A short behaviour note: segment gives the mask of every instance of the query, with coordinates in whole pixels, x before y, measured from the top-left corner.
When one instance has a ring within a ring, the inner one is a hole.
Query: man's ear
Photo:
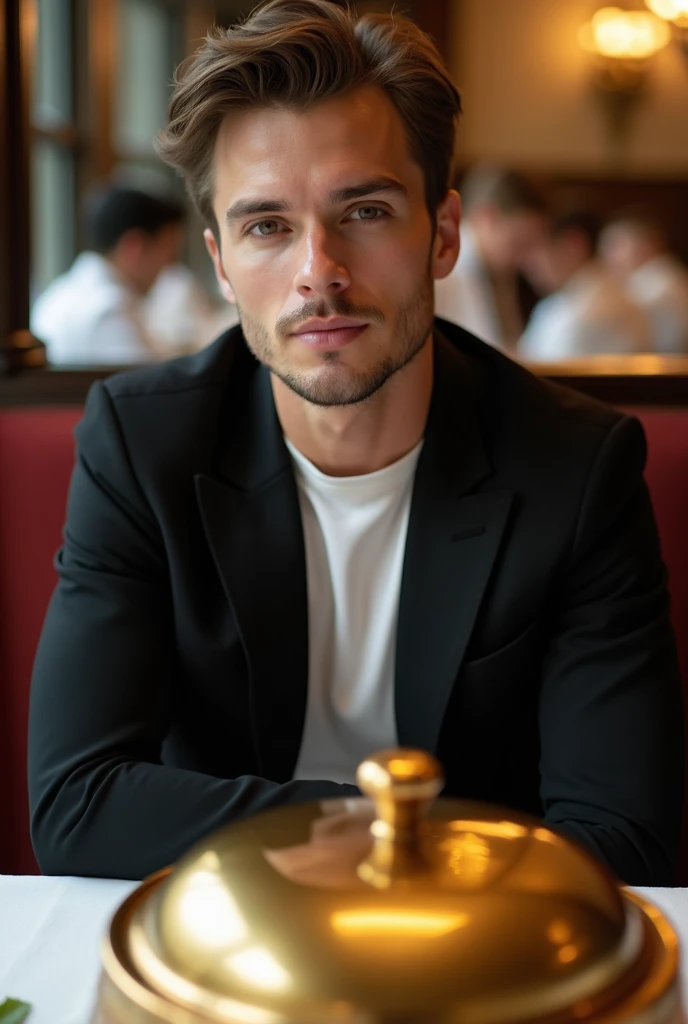
[[[447,277],[453,268],[459,255],[460,244],[459,229],[461,218],[461,201],[459,193],[451,189],[437,209],[436,220],[436,229],[432,254],[432,275],[434,279],[441,279]]]
[[[205,229],[203,235],[207,250],[213,263],[215,274],[219,287],[221,293],[228,303],[236,305],[236,298],[232,288],[223,268],[221,257],[215,236],[211,229]]]

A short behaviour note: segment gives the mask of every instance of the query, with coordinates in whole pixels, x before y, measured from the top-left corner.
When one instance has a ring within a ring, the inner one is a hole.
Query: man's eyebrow
[[[383,192],[392,192],[404,196],[408,196],[408,190],[401,182],[391,177],[382,176],[355,185],[329,191],[328,198],[330,203],[335,204],[367,197],[372,194]]]
[[[225,217],[227,223],[230,224],[235,221],[244,217],[263,214],[287,212],[291,209],[291,205],[285,200],[266,198],[268,199],[249,199],[237,200],[227,209]]]
[[[328,193],[328,201],[332,204],[337,204],[362,198],[382,192],[391,192],[406,196],[408,192],[407,188],[400,182],[393,178],[382,176],[358,184],[333,190]],[[245,217],[259,215],[288,212],[293,208],[286,200],[266,198],[267,199],[241,199],[234,202],[226,211],[225,219],[228,224]]]

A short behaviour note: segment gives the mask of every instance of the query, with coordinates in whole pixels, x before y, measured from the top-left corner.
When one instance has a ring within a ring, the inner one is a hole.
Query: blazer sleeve
[[[643,431],[637,420],[625,417],[616,424],[601,447],[587,483],[568,565],[560,576],[559,592],[553,602],[549,649],[545,661],[540,703],[541,791],[547,823],[598,852],[623,883],[648,886],[674,885],[678,858],[684,778],[683,719],[681,688],[663,566],[651,503],[643,477],[646,449]]]
[[[282,785],[249,775],[227,780],[163,765],[160,751],[169,725],[168,685],[175,672],[174,621],[164,546],[155,518],[134,475],[107,389],[100,383],[91,391],[82,423],[77,427],[77,458],[70,489],[63,545],[57,556],[58,584],[51,600],[35,660],[30,705],[28,768],[32,840],[43,873],[139,878],[178,859],[196,840],[231,820],[285,803],[357,794],[357,788],[324,781],[293,781]]]

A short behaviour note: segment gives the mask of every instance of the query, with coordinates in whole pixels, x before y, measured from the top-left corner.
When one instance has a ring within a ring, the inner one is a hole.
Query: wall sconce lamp
[[[605,117],[611,141],[619,148],[625,142],[632,114],[645,92],[651,58],[670,42],[671,31],[667,23],[648,11],[629,11],[614,7],[606,7],[597,11],[591,20],[580,29],[578,36],[580,45],[593,56],[593,91]],[[645,0],[649,4],[661,3],[665,0]],[[688,0],[675,1],[688,7]],[[674,0],[666,0],[667,5]]]
[[[688,60],[688,0],[645,0],[647,6],[654,14],[663,19],[670,25],[674,41],[683,53],[684,57]]]

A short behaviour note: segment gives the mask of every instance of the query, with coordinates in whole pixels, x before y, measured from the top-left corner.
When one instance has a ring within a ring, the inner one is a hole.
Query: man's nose
[[[294,278],[294,288],[304,298],[311,299],[336,295],[346,290],[352,284],[348,270],[341,260],[341,254],[336,254],[333,247],[332,240],[324,229],[318,228],[308,232],[305,236],[299,257],[299,265]]]

